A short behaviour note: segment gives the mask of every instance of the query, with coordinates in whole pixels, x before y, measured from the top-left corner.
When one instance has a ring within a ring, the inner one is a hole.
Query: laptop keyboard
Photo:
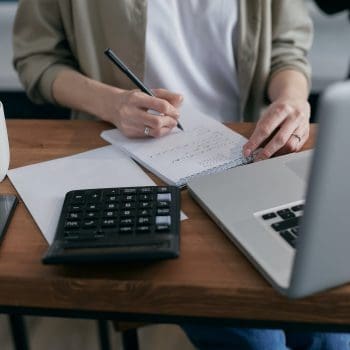
[[[264,213],[261,217],[264,221],[271,229],[277,233],[293,248],[295,247],[299,232],[299,223],[303,213],[304,204],[295,204],[288,207],[281,209],[268,211]]]

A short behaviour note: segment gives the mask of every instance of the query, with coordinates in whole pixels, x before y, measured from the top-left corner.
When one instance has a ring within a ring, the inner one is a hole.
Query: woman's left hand
[[[275,100],[268,108],[257,123],[255,130],[250,138],[243,148],[243,153],[246,158],[252,155],[258,148],[262,148],[254,157],[256,161],[267,159],[274,155],[279,155],[299,151],[308,139],[309,133],[310,106],[306,99],[295,99],[283,97]]]

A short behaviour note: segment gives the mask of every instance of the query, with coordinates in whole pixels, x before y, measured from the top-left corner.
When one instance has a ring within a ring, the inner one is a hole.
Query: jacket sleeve
[[[28,95],[33,101],[38,103],[49,102],[55,103],[52,93],[52,85],[59,71],[63,69],[77,69],[77,64],[74,58],[67,39],[65,33],[59,7],[59,0],[20,0],[13,31],[14,66],[18,73],[21,81]]]
[[[311,68],[307,58],[308,52],[311,46],[313,33],[313,27],[311,19],[309,16],[303,0],[272,0],[271,24],[272,28],[272,37],[271,60],[270,79],[275,74],[281,70],[288,69],[293,69],[299,71],[304,74],[309,83],[309,88],[311,85]]]

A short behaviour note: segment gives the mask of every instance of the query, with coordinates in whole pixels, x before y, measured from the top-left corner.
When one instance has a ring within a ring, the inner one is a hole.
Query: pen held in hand
[[[155,96],[151,90],[147,87],[144,84],[123,62],[110,48],[107,48],[104,53],[127,77],[142,91],[150,96],[156,97]],[[184,129],[178,121],[177,126],[180,130]]]

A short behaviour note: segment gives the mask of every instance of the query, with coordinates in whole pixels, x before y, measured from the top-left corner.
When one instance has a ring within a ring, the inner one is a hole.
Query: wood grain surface
[[[181,223],[181,256],[177,259],[149,263],[109,264],[82,266],[43,266],[41,259],[48,246],[22,201],[16,211],[0,250],[0,305],[37,308],[117,312],[137,314],[229,318],[233,319],[338,324],[350,324],[350,285],[345,286],[298,301],[289,300],[277,293],[262,277],[184,190],[182,194],[182,209],[190,218]],[[11,168],[22,166],[73,154],[106,145],[99,135],[102,130],[110,128],[108,124],[92,121],[12,120],[7,122],[11,149]],[[231,124],[230,127],[246,136],[252,132],[254,124]],[[0,186],[0,193],[17,193],[7,178]],[[305,148],[313,145],[316,129],[313,125],[311,136]]]

